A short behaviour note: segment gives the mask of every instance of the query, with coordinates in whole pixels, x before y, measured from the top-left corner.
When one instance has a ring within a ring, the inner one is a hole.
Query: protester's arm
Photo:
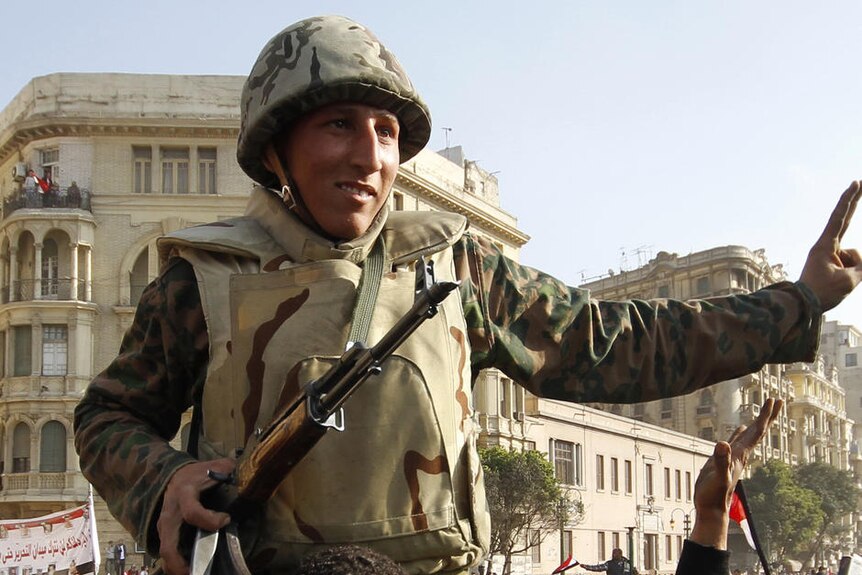
[[[850,223],[862,190],[862,182],[855,180],[843,194],[833,212],[822,234],[810,251],[799,280],[809,287],[817,297],[824,311],[828,311],[840,303],[862,280],[862,258],[856,249],[845,249],[841,247],[841,241]]]
[[[780,414],[782,403],[780,399],[769,398],[764,404],[758,417],[752,425],[740,427],[733,433],[728,442],[719,442],[715,445],[713,456],[709,458],[701,470],[696,481],[694,502],[696,511],[695,522],[690,536],[684,548],[676,571],[677,575],[683,575],[727,572],[726,564],[729,558],[727,550],[727,540],[730,508],[733,492],[745,466],[750,453],[763,437],[769,426]]]
[[[171,478],[178,469],[201,465],[186,453],[175,450],[167,443],[177,432],[182,414],[191,404],[203,383],[208,359],[208,338],[193,271],[185,261],[177,260],[143,293],[133,324],[125,336],[118,356],[89,386],[75,412],[75,441],[83,473],[107,502],[112,513],[137,540],[144,542],[151,551],[158,548],[158,538],[152,529],[162,510],[162,496]],[[201,470],[199,484],[205,480],[205,470]]]
[[[582,564],[578,564],[579,567],[587,571],[594,572],[602,572],[606,571],[608,566],[608,561],[602,563],[593,565]]]

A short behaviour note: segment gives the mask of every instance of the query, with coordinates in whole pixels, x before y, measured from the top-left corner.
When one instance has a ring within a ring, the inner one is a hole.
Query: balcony
[[[22,188],[17,195],[11,195],[3,201],[2,212],[3,219],[8,217],[17,210],[26,209],[46,210],[59,209],[80,209],[92,211],[90,190],[63,187],[53,189],[46,193],[42,193],[34,191],[26,191]]]
[[[11,497],[18,495],[24,496],[29,492],[38,492],[40,496],[76,495],[70,490],[80,490],[85,491],[85,483],[80,473],[72,471],[65,472],[39,472],[9,473],[0,475],[0,496]]]
[[[3,286],[0,290],[0,303],[4,304],[13,301],[31,301],[38,300],[61,301],[86,301],[86,287],[81,279],[77,282],[76,297],[72,298],[72,281],[69,277],[62,279],[40,279],[39,297],[36,297],[36,279],[14,280],[11,286]]]

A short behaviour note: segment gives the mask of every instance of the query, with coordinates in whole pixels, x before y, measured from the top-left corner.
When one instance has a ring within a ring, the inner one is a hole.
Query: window
[[[392,196],[393,200],[393,209],[396,211],[404,211],[404,197],[402,193],[397,192],[393,192]]]
[[[673,561],[672,538],[672,535],[665,535],[665,561],[669,562]]]
[[[59,148],[49,148],[40,151],[40,161],[43,172],[43,178],[55,183],[59,180]]]
[[[59,293],[58,286],[59,288],[58,272],[59,268],[58,247],[54,240],[49,238],[44,240],[42,249],[41,278],[41,295],[47,299],[56,299]]]
[[[162,194],[189,194],[189,152],[188,148],[161,148],[161,154],[162,176]]]
[[[632,494],[632,483],[633,479],[632,474],[632,464],[631,460],[624,460],[624,470],[625,492],[627,494]]]
[[[541,532],[537,530],[528,530],[528,537],[530,538],[531,548],[530,546],[531,559],[534,564],[538,564],[542,562],[541,555],[541,547],[540,540]]]
[[[855,353],[849,353],[845,355],[845,367],[854,367],[858,365],[857,354]]]
[[[708,293],[710,289],[710,282],[708,276],[703,276],[696,279],[696,286],[695,295],[703,295]]]
[[[42,428],[41,432],[40,455],[40,472],[66,472],[66,429],[59,421],[49,421]]]
[[[615,492],[619,491],[618,459],[618,458],[613,457],[610,461],[610,468],[611,490]]]
[[[658,298],[668,298],[670,294],[670,290],[668,285],[666,284],[660,286],[659,285],[657,294]]]
[[[510,379],[504,378],[500,378],[500,399],[499,416],[507,418],[511,417],[512,411],[512,389],[513,385]]]
[[[13,326],[14,350],[14,355],[13,376],[24,376],[32,374],[32,333],[31,326],[28,325],[24,326]]]
[[[690,471],[686,471],[686,501],[690,502],[692,494],[691,491],[692,486],[691,481],[692,475]]]
[[[42,354],[42,375],[49,376],[65,375],[67,372],[67,359],[68,339],[67,326],[63,325],[43,325]]]
[[[12,462],[12,473],[26,473],[30,471],[30,429],[25,423],[21,422],[15,428],[13,433]]]
[[[644,485],[645,489],[645,494],[648,496],[654,496],[654,482],[653,471],[654,465],[651,463],[646,463],[644,471],[645,471]]]
[[[715,433],[713,427],[709,426],[708,427],[704,427],[699,430],[698,435],[702,439],[710,441],[714,441]]]
[[[675,493],[675,499],[680,501],[682,492],[681,489],[681,471],[677,469],[674,473]]]
[[[199,194],[203,195],[216,194],[216,171],[217,161],[216,148],[198,148],[198,163],[199,167],[198,182]]]
[[[680,555],[683,547],[683,536],[679,535],[676,536],[676,541],[677,557]]]
[[[604,490],[605,486],[604,455],[596,455],[596,490]]]
[[[617,532],[613,532],[612,535],[612,545],[614,549],[618,548],[622,548],[620,546],[620,534]]]
[[[0,331],[0,377],[6,377],[6,331]]]
[[[552,444],[551,452],[554,458],[555,473],[558,481],[563,484],[570,485],[582,485],[583,481],[582,468],[582,446],[571,442],[556,440],[551,440]]]
[[[671,491],[672,493],[671,484],[671,472],[670,468],[666,467],[664,469],[664,495],[665,499],[671,499]]]
[[[673,415],[673,400],[669,398],[665,398],[661,400],[661,419],[671,419]]]
[[[133,189],[134,193],[152,193],[152,150],[150,147],[138,146],[133,146]]]
[[[597,534],[597,541],[598,561],[604,561],[606,556],[606,543],[605,532],[599,531]]]

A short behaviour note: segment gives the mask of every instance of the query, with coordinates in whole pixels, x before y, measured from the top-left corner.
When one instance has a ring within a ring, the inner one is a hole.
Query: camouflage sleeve
[[[686,394],[704,386],[755,371],[765,364],[814,360],[818,344],[822,311],[815,295],[801,283],[782,282],[750,294],[686,301],[663,299],[648,301],[597,301],[586,290],[570,287],[547,275],[506,258],[494,245],[483,239],[467,235],[455,247],[456,274],[462,281],[461,293],[472,349],[474,376],[481,368],[496,367],[538,396],[581,402],[632,403]]]
[[[148,532],[160,508],[162,493],[170,476],[180,467],[193,461],[190,455],[175,450],[167,443],[177,432],[181,417],[203,385],[208,357],[208,338],[194,273],[190,265],[182,260],[173,260],[143,294],[132,325],[125,335],[118,355],[107,368],[91,382],[75,411],[75,443],[82,472],[108,504],[110,511],[137,540],[153,548],[152,534]]]

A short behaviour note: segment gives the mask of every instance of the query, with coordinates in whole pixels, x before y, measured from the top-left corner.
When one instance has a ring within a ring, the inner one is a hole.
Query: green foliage
[[[846,516],[857,511],[860,492],[856,486],[852,475],[849,471],[841,470],[824,463],[817,462],[804,465],[795,469],[795,477],[798,484],[820,496],[820,508],[823,518],[823,523],[809,550],[812,556],[816,556],[821,549],[828,540],[836,540],[853,529],[851,525],[843,524],[842,519]]]
[[[559,530],[560,525],[578,518],[583,511],[580,502],[573,504],[567,499],[566,492],[556,480],[553,467],[542,453],[535,451],[520,451],[507,450],[500,447],[492,447],[479,450],[485,476],[485,484],[491,517],[491,553],[504,555],[507,571],[512,554],[521,553],[540,543],[549,532]]]
[[[778,460],[771,460],[763,466],[757,469],[749,480],[745,481],[753,521],[758,532],[773,560],[783,561],[786,556],[795,554],[807,548],[811,541],[815,539],[823,523],[824,518],[821,506],[821,498],[817,493],[798,484],[793,471],[790,466]]]

